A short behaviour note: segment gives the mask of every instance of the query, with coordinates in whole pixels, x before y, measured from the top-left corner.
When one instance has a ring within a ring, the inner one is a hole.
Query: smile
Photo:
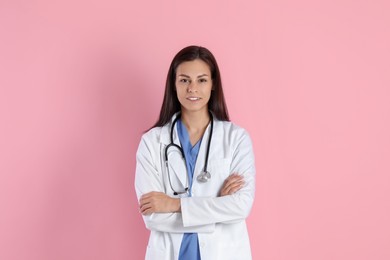
[[[202,99],[198,97],[188,97],[187,99],[191,101],[196,101]]]

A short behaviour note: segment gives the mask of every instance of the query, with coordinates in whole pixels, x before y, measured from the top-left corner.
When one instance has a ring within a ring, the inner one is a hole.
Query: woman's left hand
[[[181,208],[180,199],[176,198],[169,197],[169,196],[162,192],[150,192],[141,196],[140,200],[139,201],[141,214],[145,215],[149,215],[153,213],[161,213],[180,212]]]
[[[225,180],[220,192],[220,196],[232,195],[241,189],[245,183],[244,178],[243,176],[236,173],[233,173]]]

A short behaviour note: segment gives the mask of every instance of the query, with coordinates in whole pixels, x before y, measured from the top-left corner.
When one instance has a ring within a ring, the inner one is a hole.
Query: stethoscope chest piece
[[[207,171],[203,171],[202,173],[197,176],[197,181],[203,183],[207,182],[210,178],[211,180],[211,174]]]

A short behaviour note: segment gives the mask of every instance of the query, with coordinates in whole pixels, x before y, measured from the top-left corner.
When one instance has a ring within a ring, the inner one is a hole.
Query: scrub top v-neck
[[[192,196],[192,187],[194,171],[197,158],[202,139],[202,137],[193,147],[191,144],[188,132],[186,128],[182,122],[180,118],[177,122],[177,130],[180,142],[186,159],[186,163],[187,171],[189,182],[189,196]],[[199,247],[198,234],[196,233],[184,233],[180,249],[179,260],[201,260]]]

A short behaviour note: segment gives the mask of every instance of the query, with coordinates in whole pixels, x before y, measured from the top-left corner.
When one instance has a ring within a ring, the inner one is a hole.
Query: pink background
[[[134,188],[135,152],[142,132],[155,122],[160,108],[166,74],[173,55],[184,46],[194,44],[205,46],[212,50],[220,64],[226,96],[232,120],[251,132],[256,155],[257,177],[256,201],[248,221],[254,259],[290,260],[355,259],[390,259],[390,3],[386,0],[367,1],[359,0],[316,1],[302,0],[242,1],[112,1],[14,1],[0,0],[0,9],[0,260],[106,260],[143,259],[148,235],[138,211]]]

